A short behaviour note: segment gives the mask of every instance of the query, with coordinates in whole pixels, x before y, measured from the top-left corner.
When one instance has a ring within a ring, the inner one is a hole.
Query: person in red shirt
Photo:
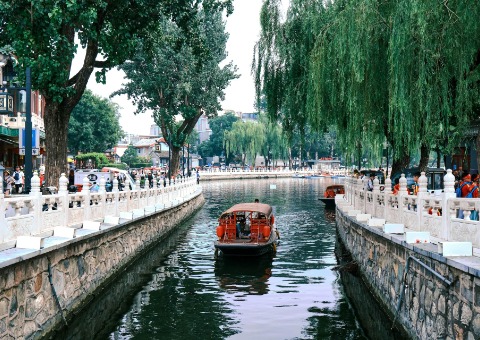
[[[470,193],[472,198],[478,198],[478,187],[472,182],[472,178],[470,174],[466,173],[468,174],[464,174],[462,183],[460,184],[461,188],[461,197],[466,198]]]
[[[393,188],[393,193],[394,195],[398,194],[399,190],[400,190],[399,179],[400,178],[396,178],[395,180],[395,184]]]

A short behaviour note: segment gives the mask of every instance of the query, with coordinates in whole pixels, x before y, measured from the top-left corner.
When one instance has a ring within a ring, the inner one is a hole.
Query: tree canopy
[[[207,11],[216,11],[226,8],[229,13],[233,10],[231,0],[189,0],[181,1],[153,0],[101,0],[93,1],[71,0],[67,1],[47,0],[17,0],[0,2],[0,13],[7,13],[0,22],[0,41],[9,47],[18,60],[19,79],[24,79],[23,74],[26,66],[30,66],[32,70],[32,87],[39,90],[45,99],[45,126],[47,155],[46,162],[46,171],[53,186],[57,184],[61,173],[66,170],[67,136],[67,128],[71,112],[83,94],[91,74],[96,70],[97,81],[105,82],[105,71],[122,63],[131,58],[137,50],[137,46],[150,37],[158,23],[160,16],[168,16],[185,34],[185,39],[195,38],[196,14],[200,7]],[[72,61],[78,47],[75,41],[76,35],[86,52],[81,69],[71,77]],[[201,45],[194,53],[204,59],[205,52]]]
[[[90,152],[104,152],[114,146],[123,137],[124,133],[119,123],[119,114],[117,105],[106,99],[93,94],[90,90],[86,90],[80,101],[72,112],[69,123],[68,132],[68,148],[70,152],[76,154],[79,152],[85,153]]]
[[[209,120],[209,125],[212,132],[208,140],[203,141],[199,146],[200,155],[204,158],[207,157],[226,155],[227,154],[223,143],[225,131],[231,130],[232,126],[239,119],[232,112],[228,112],[223,115],[213,118]],[[230,162],[227,156],[227,164]]]
[[[374,157],[379,156],[387,140],[394,151],[395,159],[404,162],[410,154],[421,150],[424,159],[431,147],[447,151],[456,144],[470,120],[478,116],[480,45],[480,23],[476,18],[480,11],[480,5],[472,1],[451,3],[418,0],[396,1],[377,1],[343,0],[326,3],[319,0],[291,0],[285,19],[281,17],[280,0],[264,0],[261,19],[262,31],[254,62],[258,96],[265,94],[269,116],[279,118],[287,130],[292,130],[292,120],[301,132],[309,125],[318,132],[333,124],[343,151],[359,157],[367,150]]]
[[[224,90],[231,80],[235,78],[235,67],[230,63],[221,67],[220,64],[226,57],[225,47],[228,34],[226,33],[221,11],[198,9],[191,18],[196,24],[195,28],[190,30],[189,36],[174,22],[168,17],[163,17],[158,26],[151,34],[151,38],[143,44],[139,45],[135,57],[121,66],[125,72],[129,81],[123,88],[112,95],[127,94],[137,105],[137,113],[149,110],[153,111],[154,120],[160,128],[163,136],[170,146],[172,151],[171,165],[170,169],[174,172],[178,171],[179,161],[179,152],[200,117],[204,114],[208,117],[214,117],[221,108],[219,101],[224,98]]]

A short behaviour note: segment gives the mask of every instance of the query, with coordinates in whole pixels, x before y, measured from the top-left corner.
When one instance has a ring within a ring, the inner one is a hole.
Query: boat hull
[[[260,256],[270,252],[274,252],[275,251],[278,240],[276,229],[274,229],[271,236],[267,242],[257,242],[250,240],[239,240],[227,242],[219,241],[214,242],[215,249],[220,251],[225,256]]]
[[[335,202],[335,198],[319,198],[319,200],[320,200],[325,204],[325,208],[334,209],[336,205]]]

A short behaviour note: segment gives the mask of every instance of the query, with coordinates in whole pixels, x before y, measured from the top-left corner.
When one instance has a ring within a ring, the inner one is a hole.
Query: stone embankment
[[[76,236],[59,244],[44,247],[25,256],[0,263],[0,339],[30,338],[37,338],[48,336],[58,328],[68,324],[75,314],[92,300],[98,290],[108,286],[125,267],[146,250],[164,237],[183,221],[191,216],[204,202],[200,189],[180,200],[175,200],[173,204],[156,211],[145,211],[144,215],[128,220],[120,220],[118,224],[110,225],[102,224],[98,231]]]
[[[345,179],[345,195],[336,197],[337,229],[340,240],[352,258],[351,267],[359,267],[357,272],[394,323],[414,339],[480,339],[480,221],[476,218],[480,209],[480,200],[473,198],[457,198],[454,190],[455,178],[447,168],[442,190],[428,190],[428,177],[422,172],[418,182],[418,194],[411,194],[407,189],[407,180],[402,173],[399,182],[400,189],[397,194],[392,194],[390,178],[386,178],[384,191],[380,190],[379,182],[375,178],[372,191],[366,191],[363,180],[349,177]]]

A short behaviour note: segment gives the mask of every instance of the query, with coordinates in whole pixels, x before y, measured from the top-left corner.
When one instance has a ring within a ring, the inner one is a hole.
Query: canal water
[[[203,183],[206,203],[200,211],[159,245],[152,249],[133,264],[107,289],[93,299],[93,303],[74,319],[73,323],[57,336],[63,339],[246,339],[366,339],[344,292],[338,272],[333,269],[337,264],[334,252],[336,235],[334,211],[325,210],[319,199],[327,185],[334,184],[333,180],[322,178],[303,179],[289,178],[207,182]],[[253,202],[255,198],[273,207],[281,239],[275,255],[256,259],[240,259],[214,258],[214,243],[218,215],[232,205],[241,202]]]

